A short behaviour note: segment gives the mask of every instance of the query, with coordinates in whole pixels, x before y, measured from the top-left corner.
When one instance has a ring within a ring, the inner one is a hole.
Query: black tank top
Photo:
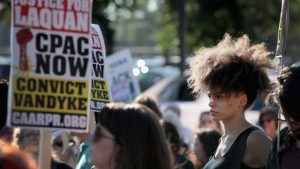
[[[256,127],[252,126],[253,127],[250,127],[245,130],[240,134],[239,135],[231,146],[229,150],[221,157],[216,159],[214,156],[211,157],[209,161],[204,167],[203,169],[231,169],[233,163],[241,163],[241,165],[240,169],[257,169],[248,166],[242,162],[238,161],[235,159],[237,151],[239,147],[241,141],[243,141],[242,137],[246,137],[247,138],[250,133],[255,130],[260,130]],[[244,139],[246,142],[247,140],[248,139]]]

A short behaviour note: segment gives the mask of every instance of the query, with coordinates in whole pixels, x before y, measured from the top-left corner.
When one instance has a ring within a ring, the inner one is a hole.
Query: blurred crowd
[[[145,95],[140,95],[134,99],[132,103],[109,103],[99,112],[95,112],[92,116],[88,132],[84,133],[71,132],[63,130],[53,130],[51,134],[51,152],[47,158],[51,159],[51,169],[89,169],[93,168],[106,169],[215,169],[222,165],[234,169],[233,165],[238,168],[272,168],[293,169],[299,166],[296,159],[300,157],[299,110],[296,99],[300,92],[300,67],[285,69],[279,79],[279,88],[274,88],[276,97],[279,101],[275,102],[272,96],[268,99],[269,103],[261,110],[259,119],[255,127],[246,121],[243,113],[254,101],[259,93],[270,88],[265,86],[269,83],[257,63],[252,63],[253,59],[249,61],[236,55],[264,55],[265,50],[262,45],[249,49],[249,40],[246,36],[236,41],[227,36],[214,48],[203,49],[199,54],[205,56],[216,55],[219,51],[221,56],[232,54],[232,58],[215,60],[208,59],[197,63],[203,67],[211,65],[217,66],[200,73],[192,67],[195,78],[200,78],[198,89],[195,84],[197,82],[192,75],[190,79],[195,91],[207,90],[210,100],[209,105],[212,109],[199,113],[197,128],[193,129],[186,127],[181,121],[181,109],[174,104],[161,111],[155,99]],[[41,130],[32,128],[12,128],[5,126],[7,107],[8,82],[2,79],[0,85],[1,96],[0,165],[0,169],[38,169]],[[240,71],[253,72],[259,74],[252,77],[241,75]],[[218,50],[223,45],[230,48],[228,53]],[[222,77],[227,71],[232,71],[229,77]],[[248,78],[257,80],[248,85]],[[285,119],[278,119],[280,110]],[[286,125],[279,125],[277,121],[284,121]],[[243,45],[247,46],[247,52],[243,52]],[[280,144],[275,141],[279,136]],[[225,65],[217,64],[217,61]],[[232,86],[229,86],[228,78]],[[257,47],[259,52],[255,53]],[[281,129],[280,135],[277,133]]]
[[[150,153],[151,151],[141,150],[151,145],[147,143],[141,144],[142,138],[144,138],[146,142],[155,141],[154,137],[159,137],[159,132],[164,132],[160,134],[167,143],[160,143],[165,146],[165,155],[169,153],[168,157],[162,157],[165,164],[167,159],[174,162],[168,164],[174,168],[191,169],[201,169],[215,153],[224,130],[221,122],[213,120],[208,111],[201,112],[198,123],[197,129],[190,129],[184,126],[180,119],[181,111],[179,107],[174,104],[161,111],[158,106],[154,98],[144,95],[140,95],[134,100],[132,105],[136,104],[140,104],[136,111],[139,113],[151,114],[152,120],[156,122],[156,130],[149,138],[138,135],[148,130],[145,128],[141,128],[139,133],[132,130],[141,126],[132,122],[140,121],[142,119],[134,119],[130,116],[132,112],[129,105],[113,103],[107,106],[109,107],[102,112],[113,113],[110,111],[127,111],[128,115],[124,115],[119,122],[115,120],[110,122],[107,116],[102,113],[101,117],[95,116],[100,120],[96,123],[102,125],[95,128],[92,123],[89,130],[96,130],[88,133],[79,133],[56,130],[52,131],[51,146],[51,169],[69,169],[73,168],[84,169],[94,168],[93,164],[101,168],[106,164],[110,168],[115,165],[112,154],[107,152],[106,148],[91,145],[96,142],[101,138],[108,138],[108,141],[117,139],[109,131],[115,129],[104,130],[102,127],[108,128],[108,126],[113,127],[113,123],[121,123],[121,120],[125,122],[124,126],[120,126],[119,131],[122,127],[129,136],[123,136],[132,139],[135,137],[136,141],[129,141],[135,151],[142,151],[139,153],[134,151],[133,157],[141,153]],[[3,124],[0,132],[1,144],[0,148],[1,168],[28,168],[33,169],[37,167],[39,152],[40,130],[27,128],[10,128]],[[277,115],[275,110],[265,107],[261,112],[259,119],[257,123],[266,133],[271,139],[277,131],[277,125],[276,121]],[[13,163],[16,159],[21,159],[22,163]],[[2,80],[2,87],[8,83]],[[103,158],[108,161],[97,160]],[[3,157],[5,152],[7,157]],[[141,111],[143,107],[145,112]],[[129,126],[130,123],[135,126]],[[148,107],[148,109],[141,105]],[[136,136],[132,135],[139,134]]]

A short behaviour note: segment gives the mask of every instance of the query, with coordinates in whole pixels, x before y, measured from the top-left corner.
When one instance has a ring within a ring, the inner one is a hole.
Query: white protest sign
[[[92,24],[91,30],[92,52],[92,74],[91,83],[90,110],[93,111],[97,111],[99,112],[105,105],[111,101],[111,97],[109,88],[108,83],[106,80],[107,79],[106,66],[107,68],[106,61],[106,52],[104,40],[103,35],[99,26],[95,24]]]
[[[107,56],[108,68],[108,73],[109,71],[108,79],[110,86],[112,96],[112,100],[115,102],[126,102],[128,103],[132,101],[136,96],[140,94],[140,88],[136,78],[133,74],[132,71],[133,62],[132,59],[129,49],[128,49],[115,53],[108,57]]]
[[[12,3],[12,18],[11,45],[12,63],[11,68],[8,113],[9,111],[8,125],[12,126],[63,129],[82,131],[87,131],[89,106],[89,82],[91,74],[90,30],[91,24],[91,11],[92,1],[88,0],[71,0],[43,1],[32,0],[28,1],[14,0]]]

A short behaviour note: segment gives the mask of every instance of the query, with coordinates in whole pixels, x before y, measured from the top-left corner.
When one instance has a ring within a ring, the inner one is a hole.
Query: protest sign
[[[103,35],[99,26],[95,24],[92,24],[91,30],[92,52],[92,71],[90,99],[90,110],[95,112],[97,111],[99,112],[106,104],[110,102],[110,92],[107,81],[106,80],[107,76],[106,65],[105,57],[106,59],[106,52],[104,40]]]
[[[124,102],[128,103],[132,101],[136,96],[140,94],[140,89],[139,85],[135,76],[133,75],[132,70],[133,63],[130,51],[127,49],[113,54],[107,58],[109,74],[108,79],[110,86],[111,91],[112,99],[115,102]]]
[[[29,127],[50,128],[87,131],[88,121],[89,101],[89,82],[91,74],[90,41],[91,11],[92,0],[60,0],[56,1],[18,0],[13,0],[12,5],[11,52],[12,56],[9,97],[9,111],[8,125],[23,127]]]

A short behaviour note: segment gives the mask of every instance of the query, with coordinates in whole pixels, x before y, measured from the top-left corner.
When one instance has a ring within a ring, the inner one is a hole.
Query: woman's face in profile
[[[268,136],[268,137],[273,138],[273,137],[276,133],[277,130],[276,121],[275,117],[271,115],[265,115],[262,119],[262,125],[263,129]]]
[[[106,128],[102,127],[97,127],[94,134],[93,138],[93,142],[91,147],[90,158],[90,163],[94,165],[98,168],[105,169],[114,169],[116,165],[116,158],[119,151],[119,146],[116,142],[114,137]]]

